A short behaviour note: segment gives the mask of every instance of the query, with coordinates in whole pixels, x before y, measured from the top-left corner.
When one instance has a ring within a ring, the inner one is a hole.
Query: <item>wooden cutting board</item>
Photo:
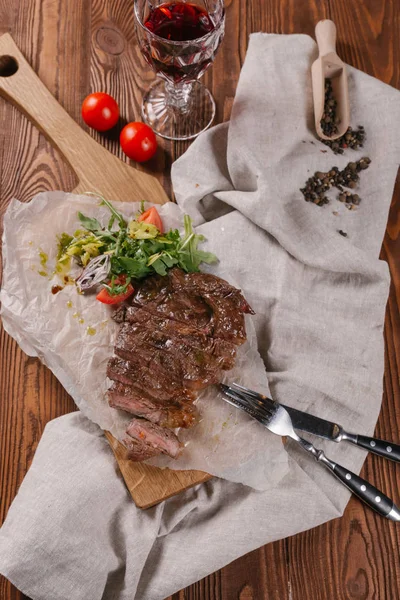
[[[170,200],[156,177],[133,168],[114,156],[87,134],[68,114],[55,99],[37,76],[25,59],[10,35],[5,34],[0,37],[0,95],[10,101],[32,121],[65,158],[77,176],[78,183],[72,192],[81,193],[89,191],[98,193],[108,199],[119,201],[147,201],[161,204]],[[106,431],[106,436],[112,448],[127,486],[137,506],[141,508],[148,508],[186,489],[212,478],[207,473],[196,471],[175,471],[132,462],[126,459],[124,446]]]

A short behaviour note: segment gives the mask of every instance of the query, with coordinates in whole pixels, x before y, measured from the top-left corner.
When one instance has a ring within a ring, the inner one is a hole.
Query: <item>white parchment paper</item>
[[[79,295],[74,285],[67,285],[56,294],[52,294],[51,287],[61,282],[54,272],[57,248],[56,236],[63,232],[73,233],[80,225],[77,212],[96,217],[103,223],[108,222],[109,214],[107,207],[100,207],[97,199],[58,192],[40,193],[28,205],[13,199],[5,215],[3,245],[4,267],[4,282],[1,294],[3,323],[7,332],[15,338],[26,353],[40,358],[54,373],[86,416],[119,439],[123,437],[127,424],[132,417],[126,413],[109,407],[105,395],[109,382],[106,377],[107,362],[112,354],[118,326],[111,318],[112,308],[96,301],[93,295]],[[180,431],[179,436],[186,446],[180,458],[157,457],[150,463],[179,469],[194,468],[260,489],[264,489],[281,478],[287,472],[287,456],[279,439],[267,432],[262,426],[222,401],[213,385],[203,392],[196,404],[203,418],[193,429]],[[241,382],[268,394],[268,385],[263,362],[258,352],[255,332],[251,317],[246,317],[248,340],[239,350],[235,367],[226,376],[226,380]],[[183,214],[178,206],[171,203],[158,208],[166,228],[182,228]],[[132,218],[139,208],[137,203],[114,204],[127,218]],[[212,271],[229,280],[229,274],[219,271],[217,266]]]

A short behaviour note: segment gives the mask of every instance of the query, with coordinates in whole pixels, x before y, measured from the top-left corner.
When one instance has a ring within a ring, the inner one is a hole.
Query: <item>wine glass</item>
[[[142,106],[142,117],[152,128],[157,135],[172,140],[186,140],[194,138],[211,125],[215,115],[215,102],[209,90],[198,80],[212,63],[224,35],[225,13],[223,0],[196,0],[196,4],[184,1],[168,2],[161,2],[157,0],[134,0],[135,22],[140,48],[146,60],[157,74],[157,78],[144,96]]]

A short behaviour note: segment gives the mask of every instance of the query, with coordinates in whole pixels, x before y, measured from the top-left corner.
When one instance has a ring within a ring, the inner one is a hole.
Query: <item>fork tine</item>
[[[231,384],[231,388],[233,388],[237,390],[245,393],[248,395],[258,399],[264,399],[264,396],[263,396],[257,392],[253,391],[246,387],[241,385],[234,382]]]
[[[226,389],[228,390],[224,390],[224,395],[228,398],[225,398],[227,402],[249,414],[264,424],[270,419],[271,415],[262,414],[258,407],[249,402],[249,399],[239,394],[235,391],[229,388]]]
[[[224,395],[230,399],[227,402],[249,414],[260,422],[265,425],[269,422],[274,413],[274,412],[262,406],[260,402],[252,399],[242,392],[234,390],[228,386],[221,386],[224,392]]]
[[[249,396],[248,400],[251,404],[261,411],[270,414],[274,412],[275,404],[266,404],[263,402],[250,397]]]
[[[251,405],[254,409],[258,411],[262,414],[269,417],[272,413],[272,407],[266,405],[261,401],[250,396],[243,392],[239,392],[235,390],[235,394],[245,402]]]
[[[233,396],[229,393],[225,399],[228,403],[238,408],[263,424],[265,424],[266,419],[259,414],[257,410],[253,409],[249,404],[244,403],[237,398]]]
[[[225,394],[239,404],[248,407],[249,403],[247,399],[239,394],[232,390],[229,390],[225,392]]]
[[[271,399],[245,387],[235,383],[233,383],[230,389],[234,390],[238,394],[249,402],[254,406],[263,411],[265,411],[269,414],[276,409],[276,403]]]
[[[266,396],[239,384],[235,383],[230,384],[232,389],[233,387],[236,391],[240,391],[246,395],[251,397],[259,401],[264,405],[268,404],[271,405],[271,404],[275,405],[275,402],[270,398]]]

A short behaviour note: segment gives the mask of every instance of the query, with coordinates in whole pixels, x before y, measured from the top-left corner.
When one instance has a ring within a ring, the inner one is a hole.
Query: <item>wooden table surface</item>
[[[167,600],[395,600],[400,598],[400,525],[384,521],[353,498],[342,518],[296,536],[260,548]],[[81,125],[80,104],[90,91],[104,90],[118,98],[123,114],[130,120],[139,120],[142,92],[153,78],[141,57],[136,43],[131,0],[0,0],[0,33],[10,32],[30,63],[61,104]],[[345,61],[400,89],[400,0],[228,0],[225,39],[214,65],[204,78],[218,102],[217,122],[228,120],[250,32],[303,33],[312,34],[317,20],[331,17],[336,23],[339,31],[338,52]],[[53,418],[75,410],[75,404],[56,379],[38,360],[27,357],[10,337],[1,330],[0,395],[0,518],[2,522],[30,464],[46,423]],[[35,128],[9,104],[0,98],[0,207],[3,214],[12,196],[28,202],[37,192],[54,189],[72,190],[74,178],[69,168]],[[387,307],[385,332],[386,352],[383,404],[376,430],[377,436],[399,441],[400,421],[400,180],[394,195],[381,257],[389,263],[393,282]],[[399,503],[399,466],[370,455],[362,473]],[[186,148],[185,144],[161,142],[161,149],[152,167],[170,192],[169,166]],[[0,579],[0,600],[26,599],[6,579]],[[120,153],[115,136],[93,135],[116,155]]]

